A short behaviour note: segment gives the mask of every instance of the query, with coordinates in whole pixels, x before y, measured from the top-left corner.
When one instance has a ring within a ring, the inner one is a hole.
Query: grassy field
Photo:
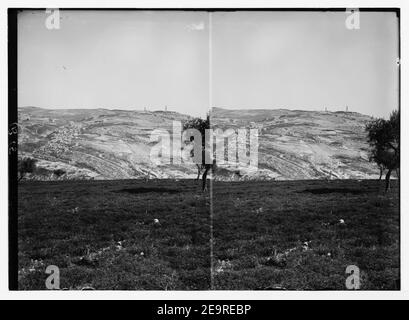
[[[345,290],[346,271],[347,265],[356,265],[360,268],[361,290],[382,289],[400,289],[400,230],[398,182],[393,181],[391,193],[383,194],[383,185],[376,181],[329,181],[213,182],[213,197],[201,192],[199,184],[191,180],[126,181],[24,182],[19,185],[18,203],[19,237],[19,289],[24,290],[45,290],[46,267],[51,264],[60,268],[60,287],[75,290],[91,287],[97,289],[148,290],[209,290],[213,282],[213,289],[264,290]],[[213,228],[213,251],[210,244],[211,224]]]

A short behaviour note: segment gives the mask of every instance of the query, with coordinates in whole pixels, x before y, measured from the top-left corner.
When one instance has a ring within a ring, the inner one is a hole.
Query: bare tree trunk
[[[388,171],[386,175],[385,182],[386,182],[385,191],[386,193],[390,188],[390,178],[392,171],[392,169],[388,169]]]
[[[198,181],[200,177],[201,171],[201,167],[198,163],[197,165],[198,173],[196,180]]]
[[[378,181],[381,181],[383,173],[383,169],[381,167],[380,170],[380,175]]]
[[[202,190],[205,191],[207,190],[206,184],[207,182],[207,174],[209,170],[209,167],[206,167],[202,177],[203,184],[202,186]]]

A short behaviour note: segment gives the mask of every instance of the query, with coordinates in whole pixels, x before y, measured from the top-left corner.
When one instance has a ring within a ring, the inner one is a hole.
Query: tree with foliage
[[[201,136],[201,147],[202,152],[201,163],[196,163],[198,171],[197,180],[199,180],[202,169],[204,172],[202,178],[203,183],[202,184],[202,188],[205,192],[206,188],[207,173],[210,169],[214,170],[215,161],[211,164],[205,163],[205,159],[206,141],[205,137],[206,129],[210,129],[210,116],[211,115],[207,114],[206,119],[198,118],[194,118],[186,121],[183,125],[183,130],[192,129],[196,129],[200,132]],[[189,137],[190,142],[197,143],[199,142],[194,142],[194,136]],[[191,157],[194,158],[194,148],[191,152]]]
[[[36,163],[37,161],[38,160],[27,157],[18,160],[18,179],[19,181],[23,179],[26,175],[28,173],[32,173],[34,172],[36,168]]]
[[[381,177],[383,169],[387,169],[387,173],[385,178],[386,184],[385,189],[387,192],[390,188],[390,177],[393,170],[399,171],[400,165],[400,112],[396,110],[391,113],[389,120],[381,119],[376,119],[367,124],[366,129],[369,143],[371,148],[370,155],[370,160],[376,162],[381,172]]]
[[[190,119],[184,122],[183,126],[183,130],[192,129],[196,129],[201,133],[202,137],[202,145],[204,148],[205,144],[205,133],[206,129],[210,129],[210,116],[211,115],[207,114],[205,119],[200,118],[196,118]]]

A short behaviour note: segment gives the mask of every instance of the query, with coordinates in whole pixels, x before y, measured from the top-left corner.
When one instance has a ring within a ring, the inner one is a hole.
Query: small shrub
[[[27,157],[18,160],[18,172],[19,178],[17,179],[21,180],[25,177],[27,173],[32,173],[34,172],[36,168],[36,163],[37,161],[38,160]]]

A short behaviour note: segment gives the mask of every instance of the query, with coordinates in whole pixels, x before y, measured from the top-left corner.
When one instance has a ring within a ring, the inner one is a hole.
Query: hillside
[[[98,109],[76,109],[54,110],[31,107],[19,108],[19,156],[38,158],[38,170],[34,175],[27,175],[27,179],[42,180],[75,179],[119,179],[150,178],[192,178],[196,176],[195,167],[190,164],[156,166],[149,159],[150,148],[156,143],[149,142],[152,129],[165,129],[171,132],[172,121],[185,121],[189,116],[167,111],[133,111]],[[214,127],[223,128],[259,128],[259,170],[255,173],[246,171],[246,168],[220,167],[216,179],[224,180],[269,179],[285,180],[289,179],[360,178],[375,178],[378,173],[376,166],[368,161],[368,153],[364,127],[371,117],[351,112],[320,112],[277,109],[273,110],[231,110],[214,108],[211,115],[211,122]],[[58,169],[63,170],[64,174],[58,176],[52,173]]]
[[[212,120],[215,125],[224,129],[228,127],[250,127],[259,129],[259,169],[257,175],[268,178],[283,179],[346,178],[376,178],[378,174],[377,166],[368,161],[368,145],[366,141],[365,124],[372,119],[362,114],[350,112],[326,112],[287,110],[282,109],[270,110],[230,110],[214,108]]]

